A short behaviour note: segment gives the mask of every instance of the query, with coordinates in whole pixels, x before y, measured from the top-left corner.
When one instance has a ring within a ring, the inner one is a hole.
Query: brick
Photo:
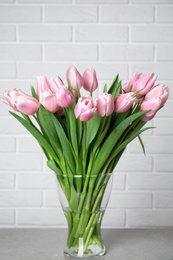
[[[173,11],[173,7],[169,6],[170,7],[163,6],[161,7],[157,7],[156,11],[157,15],[157,19],[156,17],[158,23],[173,23],[173,17],[172,15]]]
[[[53,191],[46,191],[45,194],[45,206],[48,207],[61,207],[60,202],[60,201],[57,190]]]
[[[57,6],[59,7],[53,6],[46,6],[45,9],[45,21],[48,22],[91,22],[97,22],[97,7],[93,6],[94,7],[87,6],[81,7],[83,6],[70,6],[67,8],[64,6]]]
[[[12,136],[8,137],[4,136],[0,136],[0,152],[15,152],[16,148],[16,142],[15,137],[10,137]]]
[[[107,208],[102,221],[102,227],[105,228],[115,228],[120,226],[124,226],[125,224],[125,212],[122,210],[118,210],[113,208],[109,208],[109,207]]]
[[[0,25],[0,41],[15,41],[16,37],[15,34],[15,26],[7,25]]]
[[[157,153],[166,154],[173,153],[173,146],[171,145],[173,142],[173,136],[168,137],[166,136],[144,136],[142,138],[146,151],[147,154],[152,154],[150,153],[159,154]],[[142,152],[142,148],[140,146],[138,139],[137,139],[133,141],[133,142],[128,148],[129,153],[138,153]]]
[[[31,63],[27,62],[29,63],[19,63],[19,77],[22,79],[37,79],[35,78],[39,75],[45,75],[47,78],[56,77],[57,75],[61,77],[66,77],[66,72],[69,67],[72,66],[72,63],[57,63],[45,62]]]
[[[131,172],[146,171],[152,171],[153,166],[152,165],[152,157],[150,156],[139,155],[135,155],[127,154],[129,155],[124,154],[121,158],[116,167],[116,172],[123,171]]]
[[[75,63],[77,68],[83,73],[86,69],[87,68],[95,68],[97,74],[97,78],[100,80],[109,80],[113,81],[113,80],[119,72],[120,78],[120,79],[124,79],[128,78],[128,65],[124,64],[106,63],[101,62],[99,63]]]
[[[18,212],[18,224],[20,225],[24,225],[43,226],[53,226],[55,225],[61,227],[65,227],[67,226],[66,222],[67,223],[63,212],[62,209],[56,208],[58,209],[19,209]]]
[[[146,174],[129,174],[128,177],[128,189],[133,190],[166,190],[173,189],[173,174],[166,173],[154,174],[150,174],[144,173]]]
[[[165,117],[173,117],[172,113],[173,101],[173,100],[169,100],[171,99],[167,100],[166,104],[164,105],[163,109],[161,109],[157,112],[156,117],[156,118]]]
[[[128,3],[129,0],[105,0],[107,1],[103,0],[81,0],[83,1],[79,0],[75,0],[75,3],[80,4],[124,4]]]
[[[157,48],[157,53],[156,57],[158,61],[173,61],[173,46],[171,45],[158,45]]]
[[[53,177],[53,173],[40,173],[42,174],[34,173],[27,174],[25,173],[21,173],[23,174],[18,174],[18,185],[19,189],[55,189],[56,187],[55,183],[55,179]]]
[[[40,155],[34,154],[1,154],[0,159],[1,170],[8,170],[24,171],[22,170],[28,171],[32,171],[41,170],[42,168],[42,158]],[[10,160],[10,164],[9,162]]]
[[[173,211],[163,210],[130,210],[128,213],[128,226],[137,227],[168,227],[173,225]]]
[[[127,177],[123,174],[120,174],[115,172],[113,178],[113,182],[112,189],[115,190],[123,190],[125,188],[125,184],[126,178],[124,177]]]
[[[173,159],[172,155],[157,155],[155,159],[155,165],[156,165],[155,167],[157,172],[172,172],[173,170],[173,165],[172,161]]]
[[[152,204],[152,197],[151,193],[147,192],[114,192],[114,190],[111,194],[110,200],[108,206],[114,208],[151,208]]]
[[[101,9],[101,21],[104,22],[108,22],[127,23],[138,23],[147,22],[147,23],[155,21],[154,20],[154,9],[153,7],[141,6],[143,7],[137,6],[123,6],[117,5],[119,6],[102,6]]]
[[[88,41],[89,42],[127,42],[128,40],[128,28],[127,26],[101,25],[76,25],[75,28],[75,41],[84,42]]]
[[[144,64],[139,63],[133,64],[131,65],[132,71],[143,72],[145,74],[146,74],[152,71],[153,72],[157,75],[159,76],[159,80],[172,80],[173,78],[173,72],[172,74],[173,67],[173,63],[168,63],[164,62],[166,63],[142,63]]]
[[[41,58],[41,45],[33,45],[23,44],[25,45],[19,44],[1,44],[0,47],[0,59],[3,60],[40,60]]]
[[[44,25],[23,25],[19,26],[19,40],[22,41],[42,41],[46,42],[51,41],[71,41],[72,37],[72,30],[71,26]]]
[[[15,222],[15,210],[13,209],[0,209],[0,225],[13,225]]]
[[[16,73],[16,64],[14,63],[0,63],[0,78],[3,79],[11,79],[15,78],[17,74]]]
[[[146,26],[132,26],[131,31],[131,38],[132,42],[154,42],[152,43],[159,42],[165,42],[165,38],[167,42],[172,42],[173,40],[173,26],[162,26],[152,25],[148,25]]]
[[[0,173],[0,188],[5,189],[5,188],[9,189],[10,187],[10,189],[15,187],[15,175],[14,173],[4,172],[2,173]]]
[[[15,5],[17,6],[1,6],[0,13],[0,22],[36,22],[40,22],[41,20],[41,8],[37,6],[21,6]],[[28,14],[32,14],[33,15],[28,15]]]
[[[158,118],[156,119],[155,120],[155,127],[156,125],[155,134],[158,135],[173,135],[173,119],[169,118]]]
[[[77,61],[81,60],[92,61],[96,61],[98,58],[98,53],[97,55],[98,50],[97,49],[97,45],[90,45],[70,44],[62,44],[64,45],[56,44],[48,44],[46,45],[45,46],[45,56],[46,60],[56,60],[61,61],[59,60],[66,61]]]
[[[16,119],[11,116],[12,117],[7,117],[1,118],[0,130],[0,134],[15,134],[28,133],[27,131],[22,124],[19,123]],[[6,109],[12,111],[13,109],[6,105]]]
[[[63,3],[61,4],[70,3],[73,1],[71,0],[18,0],[19,3],[24,3],[22,4],[27,3],[33,3],[33,4],[37,3],[35,4],[40,3],[44,3],[42,4],[47,3],[49,4],[52,3],[56,4]]]
[[[157,208],[173,208],[173,192],[171,191],[161,191],[159,192],[155,192],[154,197],[154,206]]]
[[[108,61],[151,61],[153,60],[153,46],[135,45],[112,45],[108,44],[110,45],[101,45],[101,60]]]
[[[0,206],[3,207],[17,207],[38,206],[42,206],[42,195],[41,191],[19,191],[16,190],[12,191],[0,191]]]
[[[22,153],[33,153],[31,152],[38,153],[43,153],[43,152],[39,144],[36,139],[32,136],[19,136],[18,139],[19,152]]]
[[[172,0],[131,0],[131,3],[134,4],[151,4],[151,5],[155,4],[159,5],[157,4],[172,4]]]

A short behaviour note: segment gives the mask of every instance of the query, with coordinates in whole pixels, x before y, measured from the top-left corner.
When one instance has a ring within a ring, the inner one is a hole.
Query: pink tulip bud
[[[50,88],[47,78],[44,76],[40,76],[38,77],[37,78],[37,86],[36,93],[39,98],[40,94],[40,91],[42,91],[42,92],[46,90],[46,89],[50,89]]]
[[[9,105],[16,111],[21,112],[27,115],[32,115],[38,110],[39,106],[39,102],[33,97],[26,94],[19,89],[17,88],[12,89],[14,90],[9,90],[4,92],[4,96],[3,94],[4,99],[2,99],[2,102]]]
[[[102,117],[106,115],[107,116],[111,115],[114,110],[114,103],[112,95],[107,93],[103,93],[97,100],[97,110],[98,114]]]
[[[131,92],[130,93],[120,94],[115,98],[115,111],[119,113],[123,113],[130,109],[131,108],[133,104],[136,99],[135,97],[135,93]]]
[[[139,110],[143,111],[146,110],[150,110],[150,111],[143,115],[142,120],[144,121],[148,121],[152,119],[153,119],[153,118],[159,109],[161,104],[161,100],[158,98],[154,98],[152,99],[144,100],[144,101],[141,105],[141,109]]]
[[[155,73],[150,73],[146,75],[139,78],[134,84],[134,90],[138,95],[143,96],[149,92],[154,85],[155,82],[157,78],[158,77],[153,74]]]
[[[72,88],[75,90],[79,90],[81,88],[82,84],[82,77],[76,68],[76,67],[73,66],[71,67],[67,70],[66,78],[67,76],[67,82],[69,79]]]
[[[59,106],[64,107],[68,107],[72,104],[73,100],[74,99],[72,94],[68,89],[68,88],[64,86],[60,88],[59,88],[57,92],[56,91],[57,102]]]
[[[166,102],[169,96],[169,91],[168,87],[162,84],[158,85],[157,85],[149,91],[145,97],[146,100],[156,98],[158,98],[156,97],[160,98],[161,102],[161,106],[160,104],[161,108]]]
[[[96,75],[96,71],[93,69],[86,69],[83,76],[83,85],[84,89],[90,92],[92,92],[98,87],[98,83]]]
[[[42,92],[41,90],[40,95],[40,96],[39,100],[41,104],[46,108],[44,109],[51,111],[49,112],[55,113],[58,109],[59,105],[58,107],[56,95],[52,93],[53,92],[49,89],[46,89],[46,90]]]
[[[50,87],[53,94],[55,94],[58,90],[60,88],[63,86],[64,86],[64,84],[60,78],[58,77],[54,78],[51,78],[50,81]]]
[[[134,92],[134,85],[137,80],[143,76],[143,74],[141,73],[138,74],[136,71],[131,77],[129,83],[125,83],[122,87],[122,93],[124,93],[128,92],[131,86],[132,86],[132,92]]]
[[[87,121],[91,119],[93,116],[94,118],[95,112],[96,114],[96,109],[94,105],[94,102],[91,96],[84,96],[79,98],[74,110],[74,115],[75,113],[76,118],[80,118],[81,121]]]

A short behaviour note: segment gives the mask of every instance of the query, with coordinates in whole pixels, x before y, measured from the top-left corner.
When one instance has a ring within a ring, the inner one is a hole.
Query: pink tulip
[[[169,95],[169,91],[168,87],[162,84],[158,85],[157,85],[149,91],[145,97],[146,100],[156,98],[158,98],[156,97],[160,98],[161,102],[161,106],[160,104],[161,107],[164,105],[167,100]]]
[[[119,113],[123,113],[130,109],[131,108],[133,104],[136,99],[135,97],[135,93],[131,92],[130,93],[120,94],[115,98],[115,111]]]
[[[28,95],[23,92],[18,88],[14,88],[13,90],[9,90],[4,92],[4,96],[3,94],[4,99],[2,99],[2,102],[9,105],[16,111],[21,112],[27,115],[32,115],[38,110],[39,106],[39,102],[33,97]]]
[[[67,87],[63,86],[57,90],[56,95],[58,105],[62,107],[68,107],[72,104],[73,100],[74,99],[72,94],[68,89]]]
[[[67,70],[66,78],[67,76],[67,82],[69,79],[72,89],[77,90],[79,90],[81,88],[82,84],[82,77],[76,68],[76,67],[73,66],[71,67]]]
[[[136,71],[131,77],[129,83],[125,83],[122,87],[122,91],[123,89],[122,93],[124,93],[128,92],[131,86],[132,86],[132,92],[134,92],[134,85],[137,80],[143,76],[143,74],[141,73],[138,74]]]
[[[84,89],[90,92],[92,92],[98,87],[98,83],[96,75],[96,71],[93,69],[86,69],[83,76],[83,85]]]
[[[141,104],[141,108],[140,110],[142,111],[147,110],[151,110],[148,112],[144,115],[143,114],[142,120],[144,121],[148,121],[152,119],[153,119],[153,118],[159,109],[161,104],[161,100],[158,98],[152,98],[154,99],[143,100],[145,101]]]
[[[50,89],[48,89],[42,92],[41,90],[40,95],[40,96],[39,100],[42,105],[47,109],[45,110],[48,110],[53,113],[55,113],[58,109],[59,107],[57,103],[57,99],[55,93],[54,95]]]
[[[42,92],[46,90],[46,89],[50,89],[50,88],[47,78],[44,76],[40,76],[38,77],[37,78],[37,86],[36,93],[39,98],[40,94],[40,91],[42,91]]]
[[[97,110],[98,114],[102,117],[106,115],[107,116],[111,115],[114,110],[114,103],[112,95],[107,93],[103,93],[97,100]]]
[[[149,74],[142,76],[135,82],[133,86],[135,88],[133,88],[135,92],[136,93],[141,96],[143,96],[149,92],[154,85],[155,82],[157,78],[158,77],[153,74],[155,73],[149,73]]]
[[[76,118],[80,118],[81,121],[87,121],[91,119],[93,116],[94,118],[95,112],[96,114],[96,109],[94,105],[94,102],[91,96],[84,96],[79,98],[74,110],[74,115],[75,113]]]
[[[50,87],[53,94],[55,94],[58,90],[60,88],[63,86],[64,88],[64,82],[63,84],[62,80],[58,77],[54,78],[51,78],[50,81]]]

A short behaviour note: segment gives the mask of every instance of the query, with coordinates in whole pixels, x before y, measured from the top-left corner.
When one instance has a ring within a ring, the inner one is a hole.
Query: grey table
[[[107,249],[107,254],[99,259],[103,260],[173,260],[173,229],[104,229],[102,231],[102,236]],[[63,248],[65,244],[67,236],[67,229],[0,229],[0,260],[71,260],[76,258],[65,256],[63,253]],[[99,258],[93,257],[92,259],[97,259]]]

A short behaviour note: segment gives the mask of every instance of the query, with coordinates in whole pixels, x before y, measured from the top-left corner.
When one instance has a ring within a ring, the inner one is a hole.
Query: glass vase
[[[56,174],[57,184],[58,189],[59,199],[67,221],[68,225],[68,236],[67,243],[64,250],[64,253],[69,256],[78,257],[84,257],[101,256],[105,254],[106,250],[105,246],[103,243],[101,235],[101,224],[109,199],[112,187],[113,177],[113,173],[107,174],[98,174],[90,176],[72,175],[68,175]]]

